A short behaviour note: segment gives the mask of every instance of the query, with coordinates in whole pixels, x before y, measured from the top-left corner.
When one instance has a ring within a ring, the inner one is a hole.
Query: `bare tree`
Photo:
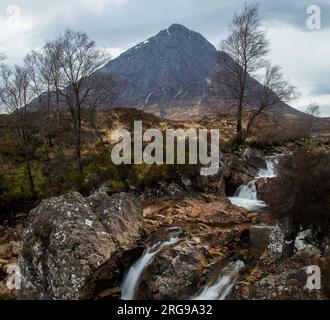
[[[320,108],[318,104],[316,103],[311,103],[307,108],[305,112],[313,117],[320,117],[321,113],[320,112]]]
[[[58,50],[56,59],[59,69],[59,80],[55,87],[63,98],[64,97],[70,112],[73,126],[75,141],[75,150],[77,165],[80,171],[82,171],[81,146],[82,109],[85,101],[88,96],[91,89],[90,84],[89,77],[93,75],[95,71],[101,67],[108,59],[104,52],[97,48],[95,42],[89,39],[86,33],[68,30],[51,44]]]
[[[298,94],[295,87],[291,85],[284,79],[279,66],[274,66],[268,65],[265,69],[265,73],[261,82],[262,85],[254,94],[257,99],[257,108],[251,111],[245,132],[243,136],[243,141],[249,136],[254,123],[257,117],[265,111],[269,109],[274,106],[291,101],[297,98]]]
[[[249,96],[251,92],[250,87],[252,83],[249,78],[261,69],[265,67],[266,63],[265,58],[269,50],[269,45],[265,35],[265,31],[261,28],[258,10],[258,5],[249,5],[245,4],[243,11],[239,14],[235,15],[230,26],[231,35],[223,41],[221,46],[223,51],[219,57],[224,60],[222,64],[224,69],[219,72],[219,78],[220,82],[224,87],[229,98],[237,109],[237,133],[236,142],[237,146],[243,143],[243,128],[242,123],[245,106],[249,103],[251,97]]]
[[[114,89],[115,85],[115,81],[113,76],[107,73],[98,72],[89,77],[89,84],[90,90],[86,98],[85,104],[87,108],[87,119],[93,129],[96,136],[100,142],[104,151],[106,152],[110,151],[107,148],[101,133],[98,127],[98,109],[105,106],[109,107],[113,106],[114,102],[117,98],[118,94],[116,90]]]
[[[305,112],[309,115],[310,115],[309,119],[307,121],[307,125],[309,132],[310,136],[312,134],[316,121],[317,123],[317,118],[320,117],[321,113],[320,112],[320,108],[318,104],[316,103],[311,103],[307,108]]]
[[[50,74],[51,78],[52,95],[55,95],[55,107],[57,118],[57,129],[60,130],[61,115],[60,100],[60,93],[59,89],[60,85],[60,54],[61,52],[59,43],[55,41],[55,42],[48,41],[43,48],[43,57],[42,62],[47,65],[47,69]]]
[[[0,102],[2,101],[2,97],[4,88],[4,79],[3,75],[5,74],[6,67],[7,68],[3,61],[4,61],[6,57],[5,56],[4,54],[0,52]],[[4,112],[6,111],[4,107],[3,103],[0,103],[0,112]]]
[[[48,58],[43,51],[33,51],[25,57],[24,62],[26,67],[29,71],[31,82],[31,88],[38,102],[39,111],[40,117],[39,126],[40,124],[40,132],[43,137],[44,145],[47,157],[49,157],[48,150],[48,146],[51,147],[52,145],[52,136],[54,129],[50,120],[51,116],[52,108],[52,96],[54,88],[53,84],[52,73],[50,69],[50,63],[48,63]]]
[[[27,177],[29,181],[31,195],[36,196],[36,191],[31,165],[31,141],[27,127],[28,129],[27,109],[34,96],[31,87],[31,80],[28,68],[19,66],[16,66],[12,69],[5,65],[2,64],[0,76],[0,101],[3,109],[10,114],[10,117],[13,121],[16,133],[20,143],[20,155],[24,160]]]

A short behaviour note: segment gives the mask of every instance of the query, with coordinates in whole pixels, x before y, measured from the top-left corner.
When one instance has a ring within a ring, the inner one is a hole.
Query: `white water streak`
[[[232,204],[241,207],[245,208],[251,211],[254,210],[260,209],[267,206],[263,201],[258,200],[257,196],[256,183],[258,179],[268,178],[272,178],[276,177],[275,168],[275,164],[276,166],[278,160],[276,156],[271,156],[266,159],[266,165],[267,163],[266,169],[261,169],[255,179],[251,181],[246,185],[241,185],[236,192],[234,196],[229,198]]]
[[[178,237],[174,236],[169,240],[162,243],[158,243],[152,246],[148,247],[143,254],[132,266],[124,278],[122,285],[122,300],[132,300],[135,298],[143,271],[152,261],[155,256],[159,251],[165,247],[172,245],[179,241]]]
[[[239,276],[239,272],[245,266],[244,262],[237,260],[239,261],[229,263],[222,271],[221,275],[217,282],[211,286],[205,288],[201,294],[194,298],[194,300],[225,300],[226,298],[231,292]]]

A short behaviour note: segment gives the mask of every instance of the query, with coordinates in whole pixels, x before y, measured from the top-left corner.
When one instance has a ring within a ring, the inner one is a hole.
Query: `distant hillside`
[[[114,78],[117,85],[118,98],[112,107],[137,108],[164,118],[175,120],[197,120],[216,111],[223,114],[227,114],[236,111],[228,107],[228,95],[226,86],[217,86],[218,94],[214,96],[214,75],[224,69],[224,65],[234,63],[232,59],[223,52],[219,51],[199,33],[192,31],[182,25],[174,24],[167,29],[159,32],[156,36],[152,37],[121,54],[118,58],[111,60],[97,72],[110,73]],[[279,103],[267,113],[275,113],[276,117],[280,116],[291,118],[305,118],[309,116],[283,103]],[[248,77],[248,88],[252,93],[262,85],[252,77]],[[31,109],[38,110],[39,99],[35,99],[31,104]],[[253,108],[256,104],[251,93],[252,98],[248,107]],[[107,109],[111,106],[105,105],[101,109]],[[41,99],[46,99],[47,95],[43,94]]]
[[[119,96],[118,106],[139,108],[156,114],[160,116],[174,119],[197,118],[210,112],[210,107],[217,106],[220,111],[228,113],[227,103],[224,99],[226,87],[220,88],[220,95],[215,99],[210,91],[215,72],[221,72],[224,63],[234,63],[224,52],[218,52],[214,46],[201,35],[179,24],[175,24],[160,32],[156,35],[128,50],[115,59],[111,61],[103,68],[102,72],[110,73],[117,76],[120,84],[126,88]],[[273,111],[283,113],[301,115],[303,114],[281,102]],[[249,87],[253,90],[261,84],[251,77]],[[253,107],[253,100],[250,105]]]

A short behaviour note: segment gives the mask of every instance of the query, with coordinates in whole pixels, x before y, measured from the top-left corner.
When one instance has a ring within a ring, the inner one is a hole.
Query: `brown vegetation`
[[[278,168],[278,177],[271,182],[269,195],[266,200],[270,205],[272,212],[277,216],[289,218],[292,224],[297,228],[301,226],[305,228],[314,228],[314,230],[327,233],[330,226],[330,158],[329,153],[321,149],[309,149],[305,148],[298,151],[293,154],[282,159]]]

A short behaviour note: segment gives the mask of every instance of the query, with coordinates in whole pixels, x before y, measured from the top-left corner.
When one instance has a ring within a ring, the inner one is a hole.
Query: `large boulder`
[[[282,221],[272,229],[269,238],[269,245],[259,260],[255,268],[250,271],[250,274],[245,275],[235,287],[232,297],[234,299],[265,300],[317,300],[325,298],[326,289],[323,284],[323,272],[322,275],[322,289],[309,287],[310,281],[309,277],[311,268],[318,266],[324,269],[323,263],[326,259],[326,253],[322,255],[322,251],[310,241],[312,234],[310,230],[303,231],[296,235],[290,227],[289,221]]]
[[[250,294],[249,299],[258,300],[316,300],[324,298],[321,291],[317,290],[309,290],[306,286],[308,276],[305,267],[299,267],[301,268],[286,269],[282,272],[274,274],[271,274],[263,278],[252,286]]]
[[[196,293],[199,283],[206,276],[203,272],[205,267],[213,257],[203,245],[193,240],[186,240],[175,246],[166,249],[155,257],[153,261],[145,270],[142,277],[138,298],[162,300],[163,299],[189,299]]]
[[[21,273],[22,283],[19,292],[19,299],[87,299],[93,297],[97,275],[102,270],[103,276],[106,271],[109,278],[117,271],[118,258],[126,251],[135,248],[143,232],[143,225],[142,210],[136,197],[130,194],[122,193],[109,196],[105,190],[101,190],[87,199],[78,193],[72,193],[43,201],[39,206],[30,212],[27,227],[24,232],[22,250],[18,262]]]
[[[308,276],[309,278],[308,267],[320,266],[321,258],[321,251],[315,247],[303,246],[300,245],[299,249],[296,249],[293,255],[289,257],[277,262],[276,268],[271,269],[263,267],[262,270],[264,276],[253,284],[250,292],[249,299],[264,300],[315,300],[324,299],[324,292],[317,288],[313,289],[308,287]]]

